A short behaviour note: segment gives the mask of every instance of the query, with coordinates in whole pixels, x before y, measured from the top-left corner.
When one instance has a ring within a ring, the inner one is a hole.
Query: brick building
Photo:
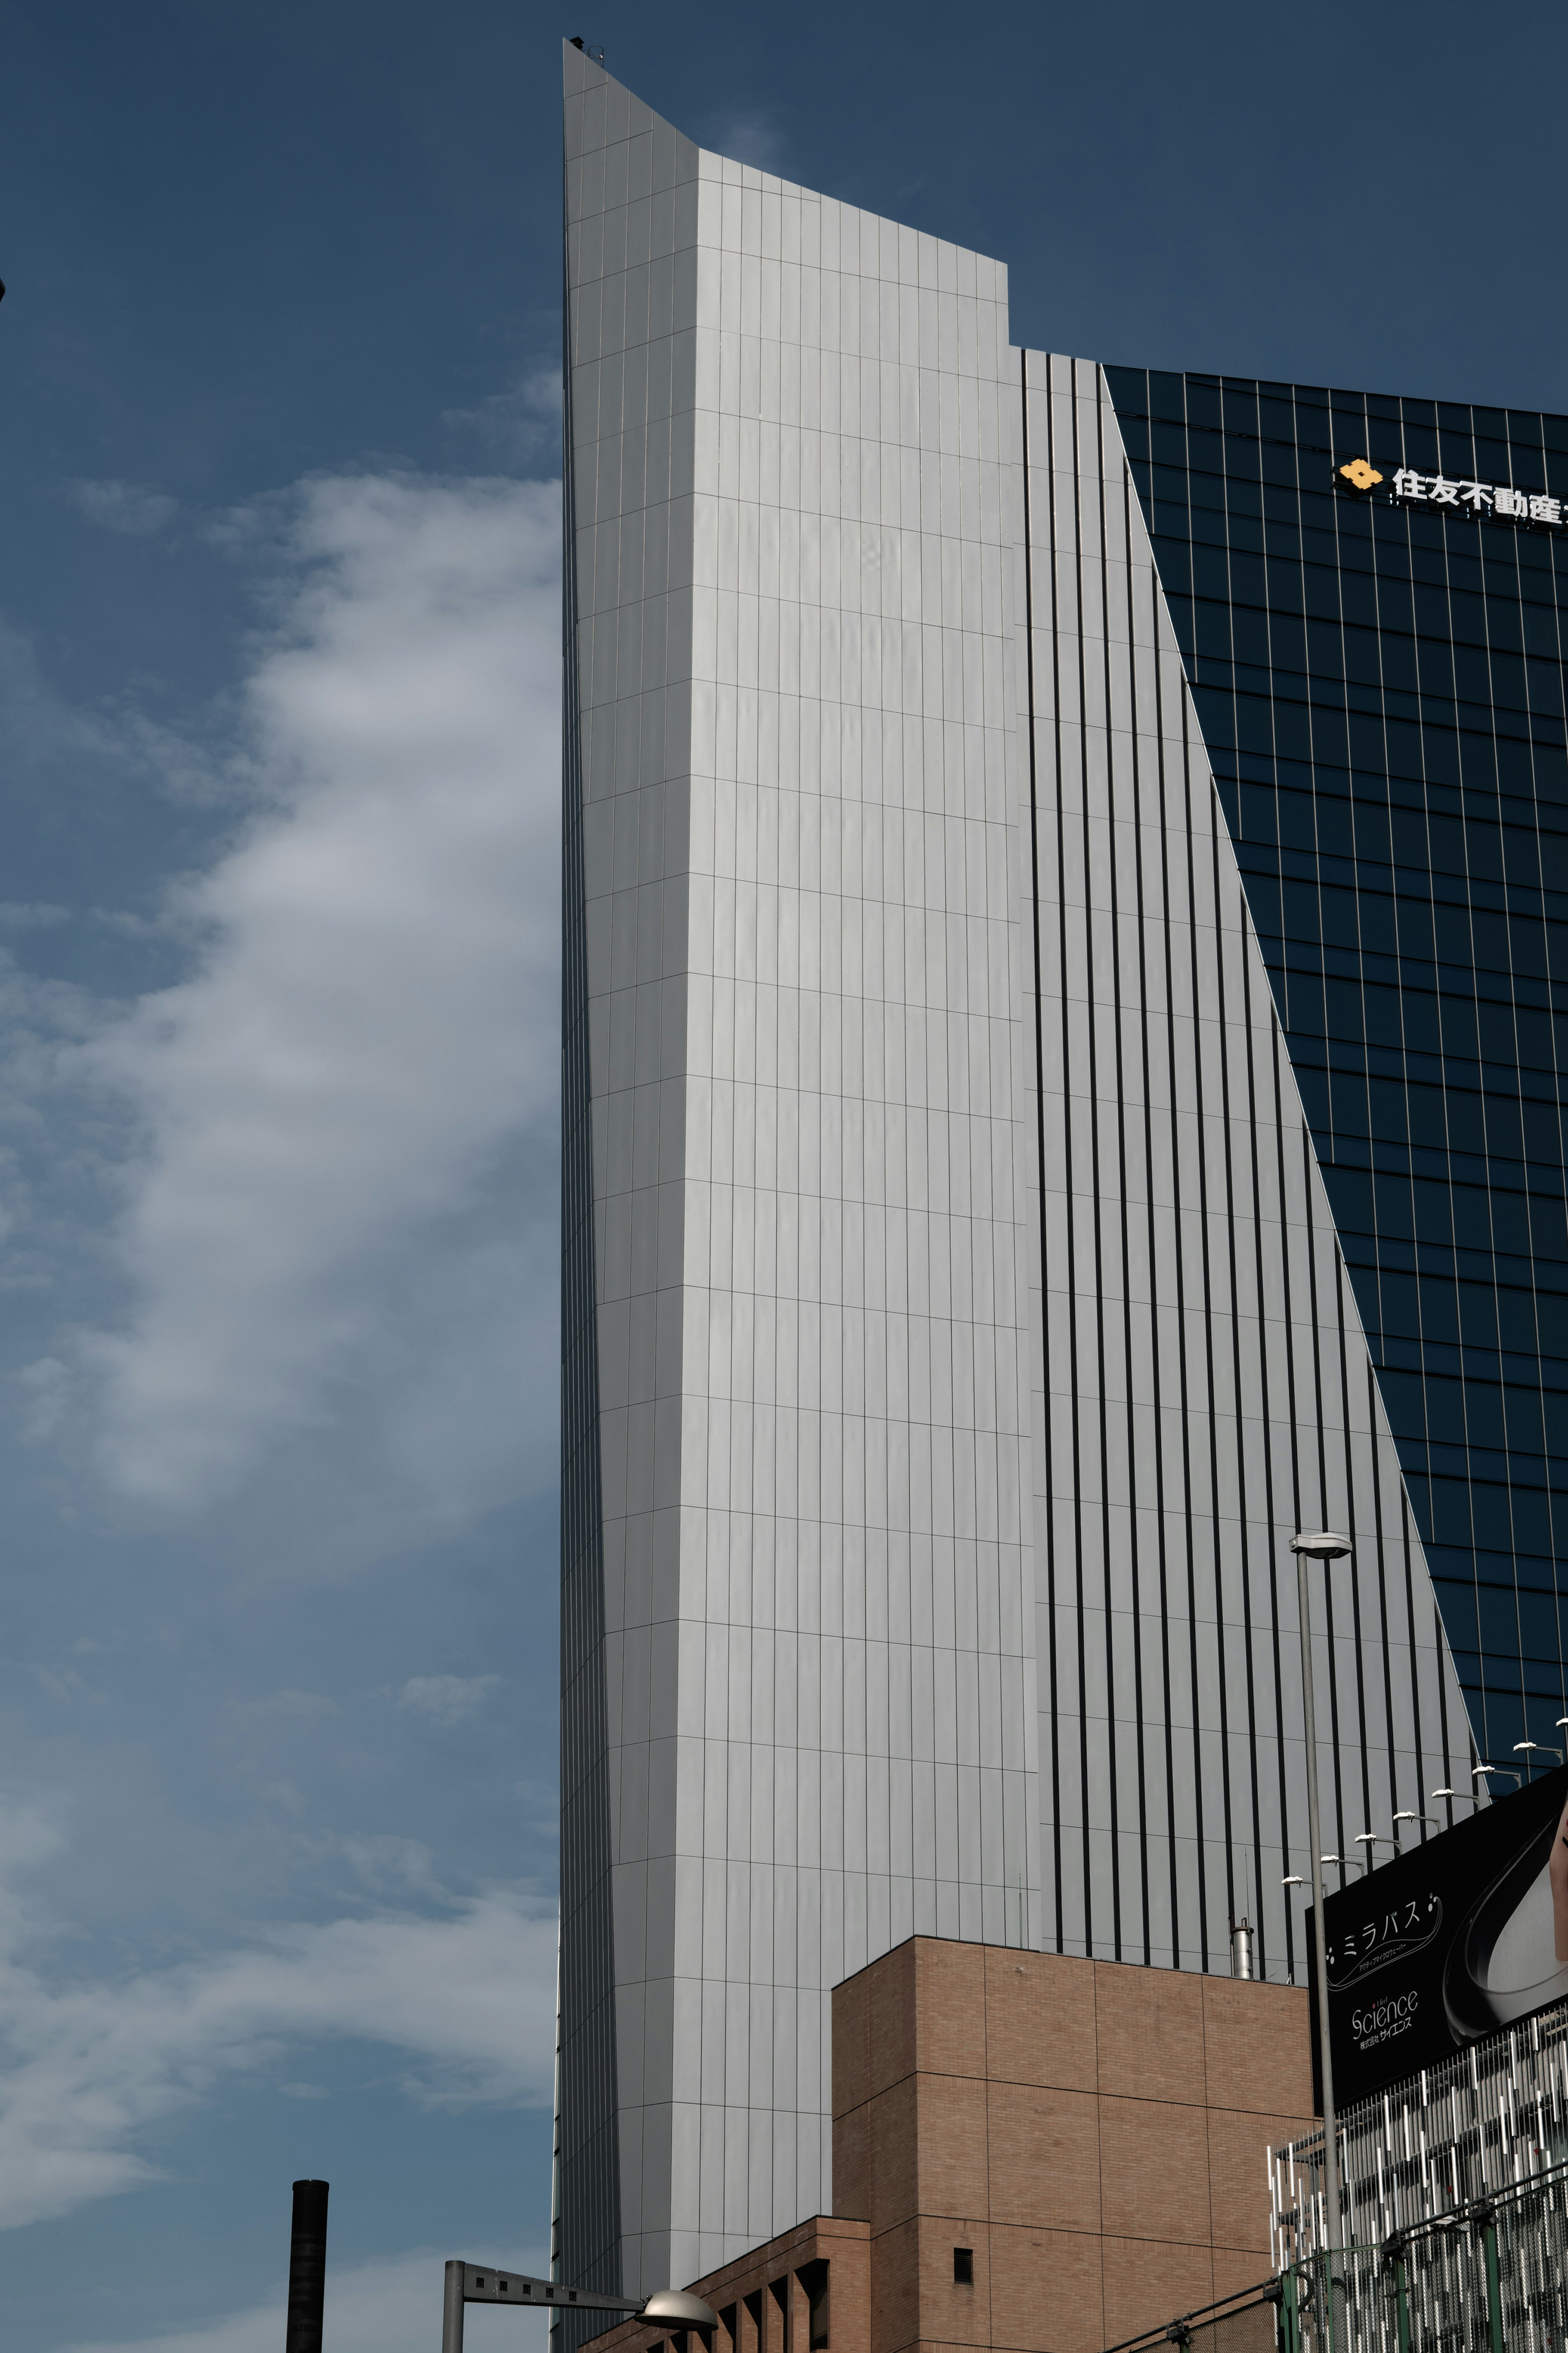
[[[1312,2112],[1307,1993],[1298,1989],[917,1936],[836,1988],[833,1997],[833,2170],[835,2205],[690,2284],[721,2314],[720,2353],[906,2353],[906,2348],[985,2348],[1015,2353],[1091,2353],[1269,2275],[1268,2149],[1311,2128]],[[627,2322],[598,2339],[595,2353],[659,2353],[668,2332]]]

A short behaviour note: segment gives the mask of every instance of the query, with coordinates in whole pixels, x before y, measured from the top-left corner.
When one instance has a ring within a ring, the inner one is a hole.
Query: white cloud
[[[316,480],[270,512],[282,585],[245,692],[244,742],[228,765],[257,811],[220,861],[176,892],[171,918],[200,943],[189,977],[146,997],[67,1065],[121,1092],[140,1123],[141,1151],[129,1167],[118,1246],[138,1303],[124,1329],[89,1334],[79,1347],[100,1377],[100,1463],[124,1493],[179,1507],[235,1489],[279,1439],[325,1425],[374,1392],[405,1475],[465,1510],[498,1481],[543,1475],[544,1416],[528,1465],[497,1369],[550,1356],[549,1258],[509,1232],[468,1230],[504,1158],[532,1136],[545,1167],[558,1089],[558,494],[541,484],[368,477]],[[464,1409],[459,1463],[437,1462],[414,1435],[434,1365]]]
[[[324,2338],[335,2353],[428,2353],[440,2338],[445,2254],[458,2250],[422,2250],[338,2268],[331,2261],[331,2224],[324,2316]],[[275,2353],[285,2334],[286,2295],[281,2284],[271,2298],[207,2325],[131,2340],[100,2340],[67,2348],[67,2353]],[[545,2316],[475,2306],[467,2312],[465,2336],[469,2353],[545,2353]],[[473,2244],[460,2251],[468,2259],[538,2275],[548,2269],[543,2248],[516,2252]]]
[[[398,1705],[425,1715],[443,1726],[452,1727],[479,1709],[500,1682],[500,1675],[488,1674],[466,1678],[452,1674],[410,1678],[398,1695]]]
[[[97,526],[122,535],[144,537],[155,536],[170,523],[177,512],[177,501],[165,493],[122,480],[78,479],[68,487],[71,502],[85,520]]]
[[[259,1930],[247,1947],[112,1979],[72,1979],[58,1967],[58,1925],[27,1900],[22,1881],[62,1844],[58,1830],[41,1811],[0,1812],[0,2228],[66,2214],[86,2201],[160,2178],[137,2139],[155,2121],[203,2100],[226,2078],[272,2068],[297,2082],[285,2059],[325,2038],[369,2042],[396,2053],[397,2079],[405,2094],[426,2106],[500,2102],[541,2106],[552,2097],[556,1926],[554,1911],[500,1887],[446,1905],[439,1915],[394,1912]]]

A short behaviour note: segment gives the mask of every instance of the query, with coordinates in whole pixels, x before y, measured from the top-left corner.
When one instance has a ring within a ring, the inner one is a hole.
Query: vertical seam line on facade
[[[1229,1213],[1227,1236],[1232,1309],[1233,1369],[1239,1493],[1243,1674],[1247,1706],[1249,1811],[1252,1838],[1252,1866],[1259,1874],[1259,1912],[1261,1915],[1261,1828],[1258,1701],[1255,1655],[1247,1436],[1247,1379],[1243,1359],[1239,1255],[1237,1240],[1237,1177],[1229,1066],[1225,1076],[1226,1190]],[[1242,1014],[1240,1046],[1249,1108],[1252,1050],[1251,923],[1232,851],[1226,873],[1226,896],[1236,909]],[[1256,1302],[1260,1350],[1263,1329],[1263,1304],[1260,1291]],[[1211,774],[1211,799],[1217,813],[1218,802]],[[1259,1926],[1258,1957],[1261,1969],[1263,1942]],[[1257,1232],[1256,1201],[1251,1203],[1254,1237]],[[1250,1890],[1242,1915],[1250,1920]]]
[[[1140,1896],[1142,1920],[1142,1957],[1145,1967],[1152,1962],[1149,1847],[1149,1817],[1142,1594],[1142,1546],[1139,1540],[1138,1454],[1131,1271],[1131,1237],[1127,1179],[1125,1086],[1119,1086],[1122,1119],[1121,1184],[1124,1285],[1124,1368],[1129,1485],[1130,1558]],[[1149,1119],[1141,824],[1141,783],[1131,490],[1120,428],[1117,422],[1127,635],[1127,656],[1133,903],[1136,911],[1137,986],[1141,1065],[1143,1077],[1141,1103],[1146,1161]],[[1102,417],[1110,396],[1102,370],[1099,378]],[[1119,1072],[1121,1026],[1119,1013]]]
[[[1402,1474],[1396,1481],[1410,1667],[1410,1683],[1416,1781],[1415,1795],[1418,1813],[1427,1802],[1421,1695],[1420,1647],[1416,1626],[1411,1536],[1411,1512]],[[1421,1825],[1421,1841],[1425,1842],[1426,1824]],[[1441,1680],[1441,1657],[1439,1653],[1439,1683]]]
[[[1258,1142],[1258,1033],[1253,998],[1253,972],[1250,959],[1243,958],[1244,1009],[1247,1026],[1247,1089],[1256,1293],[1258,1304],[1258,1350],[1265,1521],[1271,1536],[1268,1559],[1276,1758],[1281,1853],[1287,1872],[1289,1868],[1290,1839],[1285,1752],[1285,1720],[1278,1548],[1278,1515],[1272,1430],[1272,1388],[1269,1359],[1267,1275],[1264,1255],[1264,1193]],[[1267,1968],[1267,1916],[1260,1883],[1258,1893],[1258,1945],[1260,1974]],[[1284,1910],[1287,1976],[1294,1977],[1293,1926],[1288,1899]],[[1260,1873],[1262,1851],[1260,1829],[1257,1834]],[[1269,1019],[1274,1018],[1272,989],[1268,993]],[[1255,1804],[1260,1804],[1259,1786],[1255,1776]]]
[[[1161,591],[1156,575],[1152,580],[1151,591],[1155,647],[1156,744],[1160,902],[1159,924],[1163,976],[1163,1074],[1171,1104],[1171,1223],[1175,1295],[1172,1334],[1178,1385],[1185,1412],[1184,1304],[1175,1019],[1174,961],[1172,929],[1172,831],[1169,808],[1171,779],[1166,727],[1173,724],[1167,711],[1164,671],[1160,657]],[[1162,1443],[1160,1568],[1166,1711],[1166,1755],[1173,1968],[1180,1968],[1182,1946],[1181,1879],[1177,1854],[1176,1746],[1171,1658],[1172,1599]],[[1181,1472],[1185,1519],[1190,1520],[1190,1484],[1183,1448]],[[1192,1736],[1192,1762],[1194,1788],[1199,1781],[1195,1721]],[[1192,1651],[1190,1624],[1186,1642],[1190,1681]]]
[[[1339,1356],[1345,1487],[1352,1515],[1352,1534],[1355,1533],[1357,1512],[1352,1426],[1349,1344],[1346,1322],[1346,1271],[1336,1228],[1333,1243],[1334,1292]],[[1359,1544],[1349,1557],[1361,1769],[1364,1824],[1370,1826],[1372,1809],[1366,1695],[1366,1678],[1363,1609],[1364,1597]],[[1374,1514],[1374,1550],[1379,1591],[1383,1580],[1383,1530]],[[1303,1128],[1310,1144],[1310,1131]]]
[[[1321,1297],[1316,1227],[1311,1215],[1313,1176],[1316,1173],[1316,1156],[1303,1122],[1299,1139],[1306,1225],[1309,1293],[1312,1310],[1310,1329],[1321,1524],[1329,1508],[1327,1436],[1324,1425],[1322,1357],[1322,1304]],[[1340,1749],[1341,1719],[1333,1585],[1331,1567],[1324,1569],[1323,1585],[1335,1827],[1335,1852],[1342,1855],[1345,1843],[1343,1768]]]
[[[1100,1488],[1101,1585],[1104,1599],[1104,1634],[1112,1950],[1115,1960],[1122,1959],[1122,1915],[1117,1733],[1117,1672],[1109,1463],[1110,1420],[1107,1377],[1104,1190],[1101,1182],[1098,1042],[1090,1049],[1096,1264],[1096,1333],[1100,1398],[1099,1421]],[[1097,368],[1093,407],[1097,481],[1101,683],[1104,697],[1109,950],[1117,1102],[1116,1120],[1121,1182],[1118,1187],[1124,1294],[1126,1288],[1125,1167],[1121,1026],[1119,911],[1116,874],[1116,789],[1110,627],[1109,564],[1106,533],[1104,413]],[[1097,1042],[1100,1008],[1093,1000],[1093,965],[1090,962],[1090,1033]],[[1086,774],[1084,820],[1088,866],[1089,819]]]
[[[1216,1657],[1219,1694],[1222,1812],[1227,1916],[1234,1919],[1234,1799],[1231,1761],[1229,1668],[1226,1633],[1223,1531],[1220,1510],[1218,1385],[1215,1373],[1211,1222],[1208,1201],[1207,1147],[1200,1155],[1206,1312],[1205,1337],[1210,1398],[1211,1514]],[[1222,1180],[1234,1375],[1240,1360],[1234,1236],[1234,1193],[1230,1138],[1230,1045],[1226,978],[1225,934],[1218,834],[1221,818],[1205,745],[1202,797],[1206,818],[1207,868],[1212,906],[1221,1132],[1220,1176]],[[1246,1468],[1241,1439],[1241,1398],[1237,1380],[1230,1403],[1236,1448],[1244,1593],[1247,1572]],[[1200,1122],[1205,1133],[1209,1118],[1199,1086]],[[1196,958],[1197,929],[1194,920],[1193,941]]]
[[[1377,1384],[1370,1350],[1363,1331],[1363,1345],[1365,1356],[1366,1398],[1369,1418],[1373,1521],[1378,1532],[1378,1598],[1386,1748],[1389,1785],[1398,1804],[1398,1775],[1394,1729],[1395,1722],[1388,1588],[1389,1581],[1386,1542],[1384,1517],[1384,1492],[1379,1436]],[[1341,1286],[1349,1289],[1352,1307],[1355,1306],[1354,1291],[1341,1252]],[[1373,1818],[1369,1810],[1367,1826]]]
[[[1301,1528],[1301,1479],[1298,1407],[1298,1388],[1293,1301],[1299,1286],[1292,1282],[1286,1142],[1284,1130],[1282,1071],[1288,1051],[1276,1010],[1270,1028],[1270,1075],[1273,1095],[1276,1176],[1279,1213],[1280,1264],[1283,1301],[1283,1328],[1288,1398],[1288,1427],[1289,1437],[1292,1527]],[[1287,1951],[1294,1978],[1294,1925],[1288,1906],[1286,1914]],[[1303,1760],[1306,1753],[1303,1718]]]
[[[1205,1226],[1202,1096],[1203,1059],[1196,955],[1195,861],[1193,820],[1191,697],[1184,693],[1181,708],[1181,839],[1188,934],[1187,967],[1194,1074],[1194,1125],[1200,1229]],[[1200,1968],[1206,1971],[1208,1958],[1207,1868],[1199,1653],[1200,1644],[1195,1546],[1192,1541],[1194,1503],[1191,1445],[1184,1447],[1184,1506],[1187,1529],[1187,1601],[1189,1663],[1193,1726],[1196,1834],[1196,1862]],[[1206,1230],[1202,1230],[1199,1262],[1205,1328],[1204,1337],[1208,1409],[1212,1522],[1214,1500],[1214,1410]],[[1180,1344],[1184,1429],[1190,1430],[1193,1383],[1189,1369],[1191,1350],[1187,1325],[1185,1254],[1178,1243],[1177,1254]]]
[[[1165,1458],[1162,1369],[1163,1356],[1161,1330],[1163,1303],[1156,1295],[1154,1271],[1158,1264],[1158,1220],[1155,1208],[1154,1157],[1152,1081],[1154,1054],[1146,987],[1142,1016],[1145,1087],[1151,1283],[1152,1359],[1158,1527],[1157,1546],[1165,1774],[1165,1820],[1172,1966],[1178,1965],[1180,1922],[1174,1721],[1171,1637],[1169,1541],[1166,1521],[1168,1482]],[[1150,549],[1149,602],[1154,708],[1153,725],[1155,807],[1158,818],[1160,913],[1167,1023],[1165,1076],[1173,1111],[1173,1071],[1170,1058],[1171,960],[1169,940],[1169,884],[1165,809],[1165,694],[1161,656],[1162,589]],[[1146,919],[1142,845],[1142,804],[1140,786],[1140,913]],[[1179,1256],[1180,1234],[1173,1194],[1173,1237]]]
[[[1037,1203],[1041,1275],[1041,1413],[1040,1454],[1046,1480],[1045,1530],[1036,1529],[1037,1561],[1040,1559],[1043,1532],[1047,1590],[1054,1907],[1057,1950],[1063,1950],[1063,1897],[1057,1629],[1056,1625],[1054,1488],[1052,1471],[1046,1252],[1044,1058],[1033,604],[1033,553],[1030,457],[1028,353],[1020,351],[1020,401],[1022,423],[1026,700],[1034,965],[1034,1034],[1037,1082]],[[1057,657],[1054,501],[1054,484],[1047,481],[1053,575],[1053,662]],[[1050,385],[1047,367],[1047,457],[1050,453]],[[1053,723],[1059,732],[1059,679],[1054,692]]]
[[[1075,1146],[1072,1099],[1073,1060],[1067,965],[1066,815],[1058,765],[1057,799],[1058,842],[1058,906],[1061,911],[1062,1017],[1063,1046],[1062,1089],[1066,1186],[1069,1355],[1072,1380],[1071,1430],[1073,1471],[1074,1565],[1078,1665],[1079,1774],[1083,1915],[1087,1955],[1094,1950],[1089,1757],[1087,1663],[1084,1602],[1082,1472],[1083,1444],[1080,1404]],[[1076,365],[1068,364],[1072,372],[1067,413],[1073,457],[1072,549],[1080,804],[1086,762],[1081,495]],[[1085,1001],[1085,1028],[1092,1034],[1091,1005]],[[1087,906],[1084,911],[1086,939],[1092,937]]]

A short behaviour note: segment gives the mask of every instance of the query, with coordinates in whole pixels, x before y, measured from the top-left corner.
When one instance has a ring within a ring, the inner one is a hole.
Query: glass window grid
[[[1568,496],[1568,419],[1207,377],[1107,371],[1399,1451],[1482,1754],[1505,1760],[1517,1738],[1556,1739],[1568,1641],[1568,747],[1563,689],[1568,536],[1339,497],[1332,469],[1353,456]]]

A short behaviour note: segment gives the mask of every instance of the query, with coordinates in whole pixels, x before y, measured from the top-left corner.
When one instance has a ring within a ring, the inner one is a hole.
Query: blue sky
[[[547,2218],[553,1947],[559,37],[581,30],[639,93],[704,142],[1008,259],[1017,340],[1102,358],[1568,409],[1568,312],[1561,295],[1563,21],[1559,9],[1142,7],[750,12],[616,6],[566,22],[500,0],[41,0],[7,10],[0,132],[0,1461],[5,1498],[0,1688],[0,2337],[30,2348],[258,2353],[278,2339],[290,2179],[331,2179],[332,2353],[412,2353],[433,2343],[442,2253],[541,2256]],[[510,2316],[476,2315],[474,2343],[500,2345]]]

